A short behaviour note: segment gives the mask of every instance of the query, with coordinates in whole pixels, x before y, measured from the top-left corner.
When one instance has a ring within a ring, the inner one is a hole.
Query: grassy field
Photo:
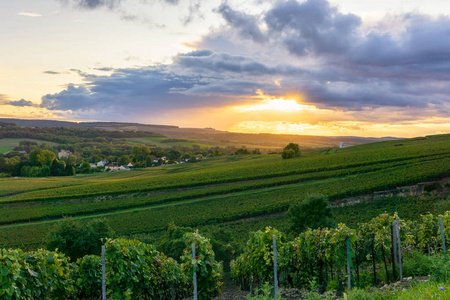
[[[13,150],[13,148],[19,146],[19,142],[22,141],[33,141],[38,143],[39,144],[43,144],[43,143],[55,146],[57,145],[57,143],[32,139],[22,138],[2,138],[4,139],[0,139],[0,153],[5,153]]]
[[[165,137],[140,137],[136,138],[132,138],[128,139],[129,142],[143,144],[147,144],[165,148],[169,148],[175,146],[188,146],[188,147],[196,145],[200,147],[208,147],[208,148],[216,146],[215,144],[209,143],[206,141],[191,139],[179,139],[182,140],[187,140],[185,141],[181,141],[165,142],[163,141],[168,141],[172,140]]]
[[[257,224],[274,225],[272,221],[282,217],[270,217],[275,213],[285,212],[292,202],[301,199],[310,193],[320,192],[328,195],[334,203],[348,197],[444,177],[450,175],[450,134],[423,138],[363,145],[338,150],[331,154],[313,153],[296,159],[284,160],[278,155],[257,155],[225,156],[203,160],[197,163],[166,166],[135,171],[57,178],[0,178],[0,246],[32,248],[41,244],[46,233],[63,217],[70,216],[81,219],[101,217],[107,219],[119,235],[156,235],[166,229],[170,222],[185,226],[212,228],[218,224],[241,224],[244,231],[249,224],[235,221],[248,218],[257,218]],[[349,211],[345,213],[349,218],[360,219],[365,216]],[[373,207],[369,210],[378,212],[381,208]],[[379,207],[390,207],[388,202]],[[417,211],[426,209],[420,206]]]

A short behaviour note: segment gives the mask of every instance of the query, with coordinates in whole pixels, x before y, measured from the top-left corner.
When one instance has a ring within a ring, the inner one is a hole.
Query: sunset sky
[[[343,0],[270,1],[260,0],[238,1],[230,0],[15,0],[0,2],[0,117],[88,121],[117,121],[175,125],[182,127],[206,127],[239,132],[261,132],[318,135],[388,136],[409,137],[450,132],[450,0],[381,0],[377,1]]]

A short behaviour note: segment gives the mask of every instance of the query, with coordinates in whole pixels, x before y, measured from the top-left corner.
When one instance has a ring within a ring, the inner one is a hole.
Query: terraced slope
[[[258,216],[286,210],[290,203],[310,193],[317,192],[328,194],[334,202],[341,198],[442,177],[450,175],[450,134],[416,139],[406,140],[380,143],[343,149],[328,155],[317,154],[290,160],[282,160],[279,155],[267,156],[230,156],[205,160],[195,164],[187,164],[120,173],[58,179],[48,178],[27,181],[23,179],[0,179],[0,206],[0,246],[29,247],[40,244],[46,232],[63,216],[74,216],[78,218],[107,218],[116,231],[122,235],[163,231],[171,221],[178,225],[193,226],[205,225],[234,220],[251,216]]]

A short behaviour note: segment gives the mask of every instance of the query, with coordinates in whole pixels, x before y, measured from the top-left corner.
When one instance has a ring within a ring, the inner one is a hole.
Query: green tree
[[[130,163],[130,159],[128,155],[125,155],[121,156],[118,162],[119,165],[126,165]]]
[[[69,163],[65,166],[64,173],[64,175],[67,176],[71,176],[75,174],[75,169],[74,165],[73,165]]]
[[[30,161],[33,166],[43,166],[45,165],[50,166],[51,162],[55,159],[56,155],[52,152],[48,150],[43,150],[39,148],[32,150],[29,155],[29,159]]]
[[[48,234],[46,245],[47,249],[52,251],[56,249],[70,257],[73,261],[86,255],[90,255],[92,254],[99,255],[103,244],[102,239],[114,237],[114,233],[104,219],[95,219],[89,222],[83,222],[68,218],[59,222],[55,229]]]
[[[77,156],[73,155],[71,155],[68,159],[68,164],[70,164],[75,165],[78,159]]]
[[[252,150],[252,154],[256,154],[260,155],[261,154],[261,150],[258,148],[256,148]]]
[[[291,222],[291,226],[290,230],[295,233],[299,233],[303,231],[308,228],[315,229],[319,228],[330,227],[333,225],[332,218],[332,212],[327,196],[320,194],[312,194],[308,196],[303,201],[299,201],[291,205],[288,211],[288,216]]]
[[[89,173],[93,170],[90,169],[92,169],[89,163],[84,161],[81,165],[78,170],[78,173],[87,174],[85,173]]]
[[[289,143],[286,147],[284,147],[282,155],[282,158],[285,159],[296,157],[300,157],[301,155],[301,151],[298,144],[293,143]]]
[[[294,150],[290,149],[286,150],[285,149],[282,153],[282,157],[283,159],[287,159],[294,158],[295,157],[295,153]]]
[[[132,147],[131,153],[136,160],[136,161],[141,162],[145,162],[146,166],[147,164],[147,158],[151,153],[151,152],[148,146],[144,145],[137,145]]]
[[[237,150],[236,150],[234,154],[237,155],[242,155],[249,154],[251,153],[247,150],[249,149],[241,148]]]
[[[64,176],[65,174],[65,169],[66,165],[64,161],[59,161],[59,160],[55,158],[52,162],[50,167],[52,176]]]

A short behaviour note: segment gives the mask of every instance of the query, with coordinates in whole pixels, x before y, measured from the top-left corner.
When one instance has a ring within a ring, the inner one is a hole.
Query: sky
[[[0,117],[84,121],[105,121],[176,125],[183,127],[208,127],[237,132],[381,137],[386,136],[411,137],[450,132],[450,2],[445,0],[389,0],[369,1],[347,0],[251,0],[247,1],[223,0],[17,0],[0,2]]]

